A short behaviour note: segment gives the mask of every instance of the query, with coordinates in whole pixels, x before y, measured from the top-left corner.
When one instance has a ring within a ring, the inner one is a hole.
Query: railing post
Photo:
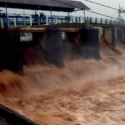
[[[123,25],[125,25],[125,21],[124,20]]]
[[[122,21],[120,21],[120,25],[122,25]]]
[[[118,21],[118,25],[120,25],[120,21]]]
[[[123,24],[123,19],[122,21],[122,26]]]
[[[23,16],[23,26],[25,26],[25,16]]]
[[[61,23],[63,23],[63,19],[61,19]]]
[[[119,26],[121,23],[121,21],[119,21]]]
[[[79,23],[82,23],[82,17],[80,15],[79,19]]]
[[[46,16],[46,23],[48,26],[49,22],[49,18],[50,17]]]
[[[97,18],[95,18],[95,23],[97,23]]]
[[[38,15],[38,25],[40,25],[40,21],[41,23],[40,18],[40,17]]]
[[[10,20],[8,15],[8,28],[10,25]]]
[[[112,25],[114,25],[114,21],[112,19]]]
[[[92,17],[90,17],[90,23],[92,23]]]
[[[75,17],[75,23],[77,23],[77,17]]]
[[[57,16],[55,16],[55,24],[57,24]]]
[[[102,19],[101,17],[100,24],[102,24]]]
[[[118,26],[118,21],[116,19],[116,23]]]
[[[118,21],[117,24],[117,25],[121,24],[119,22],[121,21]]]
[[[30,26],[32,26],[32,17],[30,15],[29,19],[30,17]]]
[[[112,24],[112,20],[110,20],[110,24]]]
[[[105,21],[105,24],[107,24],[107,18]]]
[[[84,23],[86,23],[87,22],[87,18],[85,17],[84,19]]]
[[[14,27],[16,27],[16,19],[14,17]]]
[[[88,16],[86,21],[87,21],[88,24],[89,22],[89,18]]]
[[[1,27],[3,30],[4,27],[3,18],[1,18]]]
[[[68,17],[65,17],[65,23],[68,22]]]
[[[116,19],[115,21],[115,26],[116,24]]]
[[[74,22],[73,21],[73,17],[71,15],[70,17],[70,23]]]

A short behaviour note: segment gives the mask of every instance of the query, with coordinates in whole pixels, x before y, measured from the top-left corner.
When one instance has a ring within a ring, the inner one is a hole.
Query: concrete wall
[[[99,59],[100,58],[99,47],[99,30],[97,29],[87,29],[89,30],[85,29],[83,29],[81,30],[82,38],[82,49],[81,54],[83,58],[92,58]]]
[[[16,40],[11,39],[14,38],[17,38],[13,36],[13,37],[12,36],[10,32],[9,31],[0,29],[0,70],[5,69],[9,69],[16,72],[18,71],[22,71],[22,64],[21,66],[22,53],[20,48],[18,44],[19,43],[16,43]],[[15,41],[16,44],[13,44]],[[15,35],[17,34],[12,34]]]
[[[118,29],[117,32],[117,36],[120,42],[124,44],[125,44],[125,29],[121,28],[122,29]]]
[[[62,31],[60,31],[58,27],[53,26],[49,26],[51,27],[48,27],[46,32],[37,32],[33,33],[33,41],[31,42],[20,42],[20,34],[17,28],[16,30],[12,31],[4,30],[0,29],[0,69],[9,69],[13,71],[22,71],[23,69],[23,65],[36,65],[38,64],[43,65],[47,60],[47,62],[55,65],[58,67],[63,67],[64,65],[64,59],[70,59],[68,60],[77,59],[80,57],[85,58],[99,58],[99,33],[97,29],[82,29],[78,32],[66,32],[66,37],[63,41],[62,38]]]
[[[114,27],[112,26],[108,27],[110,26],[106,27],[103,27],[103,36],[106,44],[109,45],[115,46],[115,40],[117,37],[117,29]]]
[[[67,34],[67,38],[64,41],[64,57],[67,59],[76,59],[80,57],[87,58],[94,58],[98,59],[100,58],[99,49],[99,30],[97,29],[83,29],[78,32],[76,33],[65,33]]]

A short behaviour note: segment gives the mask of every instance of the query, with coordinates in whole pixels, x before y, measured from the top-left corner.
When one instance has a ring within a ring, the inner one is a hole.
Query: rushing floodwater
[[[17,75],[5,70],[0,73],[0,103],[5,105],[23,115],[40,124],[45,125],[100,125],[125,125],[125,50],[125,46],[120,44],[117,40],[117,45],[116,49],[111,48],[106,46],[103,42],[103,40],[100,40],[100,54],[102,59],[100,61],[92,60],[85,60],[81,59],[77,60],[71,62],[65,61],[65,68],[59,69],[53,65],[39,66],[29,67],[25,67],[25,75],[21,76]]]

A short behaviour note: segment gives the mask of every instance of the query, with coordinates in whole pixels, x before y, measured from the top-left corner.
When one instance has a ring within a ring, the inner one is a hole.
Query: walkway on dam
[[[52,24],[67,23],[87,23],[92,24],[98,26],[110,26],[108,25],[120,26],[124,27],[125,25],[125,21],[121,20],[114,20],[99,18],[88,17],[80,16],[60,16],[52,15],[54,16],[38,15],[25,16],[21,15],[10,15],[7,17],[4,15],[0,15],[0,27],[2,28],[6,27],[11,28],[16,27],[33,26],[35,25],[36,26]]]

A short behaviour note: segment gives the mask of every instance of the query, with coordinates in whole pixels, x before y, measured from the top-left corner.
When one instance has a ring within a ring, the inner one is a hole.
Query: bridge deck
[[[125,27],[125,21],[115,20],[95,18],[90,17],[86,17],[86,18],[81,16],[77,17],[79,16],[51,16],[53,17],[49,16],[43,16],[45,17],[36,16],[38,17],[32,16],[26,16],[24,17],[23,15],[17,16],[12,15],[7,17],[6,16],[2,17],[1,15],[0,18],[0,24],[1,28],[7,27],[11,28],[16,27],[21,27],[28,26],[26,27],[33,26],[37,26],[53,24],[64,23],[86,23],[91,24],[95,26],[107,26],[114,25],[116,27]]]
[[[46,32],[47,28],[43,27],[23,27],[19,28],[18,29],[16,28],[10,28],[7,30],[12,30],[10,31],[15,30],[16,30],[16,29],[20,31],[21,32]],[[59,29],[63,32],[77,32],[81,29],[79,28],[61,28]]]

